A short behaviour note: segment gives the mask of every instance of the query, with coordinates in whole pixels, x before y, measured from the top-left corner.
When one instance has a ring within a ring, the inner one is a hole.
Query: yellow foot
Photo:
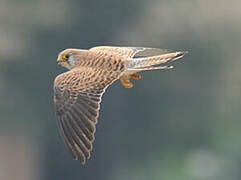
[[[133,86],[134,85],[130,82],[129,78],[130,80],[130,76],[122,75],[124,76],[120,77],[120,80],[123,86],[127,88],[132,88]]]
[[[135,73],[130,75],[133,79],[137,80],[141,79],[141,75],[137,74],[138,73]]]

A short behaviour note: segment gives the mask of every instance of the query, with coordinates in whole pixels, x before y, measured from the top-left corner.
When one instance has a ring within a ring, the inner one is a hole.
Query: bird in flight
[[[71,152],[74,158],[84,164],[90,157],[95,137],[94,136],[96,129],[96,124],[98,120],[101,98],[107,87],[115,81],[119,79],[122,85],[127,88],[132,88],[133,86],[130,80],[132,78],[136,80],[141,79],[141,76],[137,73],[142,71],[160,69],[170,69],[174,67],[166,64],[182,57],[188,52],[184,51],[174,51],[154,48],[138,47],[126,47],[104,46],[98,46],[87,50],[85,49],[66,49],[59,53],[57,61],[59,65],[60,65],[70,70],[57,76],[54,82],[54,101],[57,119],[66,145]]]

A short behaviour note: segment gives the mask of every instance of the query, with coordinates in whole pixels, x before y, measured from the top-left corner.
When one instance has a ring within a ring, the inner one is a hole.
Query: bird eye
[[[66,59],[70,58],[69,57],[69,54],[67,54],[63,57]]]

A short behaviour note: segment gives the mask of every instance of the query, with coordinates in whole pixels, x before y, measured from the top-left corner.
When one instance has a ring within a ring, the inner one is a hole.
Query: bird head
[[[68,69],[72,69],[73,68],[77,65],[80,65],[81,62],[80,62],[82,58],[86,51],[87,50],[75,49],[66,49],[62,51],[61,51],[58,56],[57,61],[58,64]]]

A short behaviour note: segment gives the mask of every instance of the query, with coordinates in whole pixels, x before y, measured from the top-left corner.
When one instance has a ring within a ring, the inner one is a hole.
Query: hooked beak
[[[58,65],[62,64],[62,63],[66,62],[66,59],[62,56],[58,56],[57,61]]]

